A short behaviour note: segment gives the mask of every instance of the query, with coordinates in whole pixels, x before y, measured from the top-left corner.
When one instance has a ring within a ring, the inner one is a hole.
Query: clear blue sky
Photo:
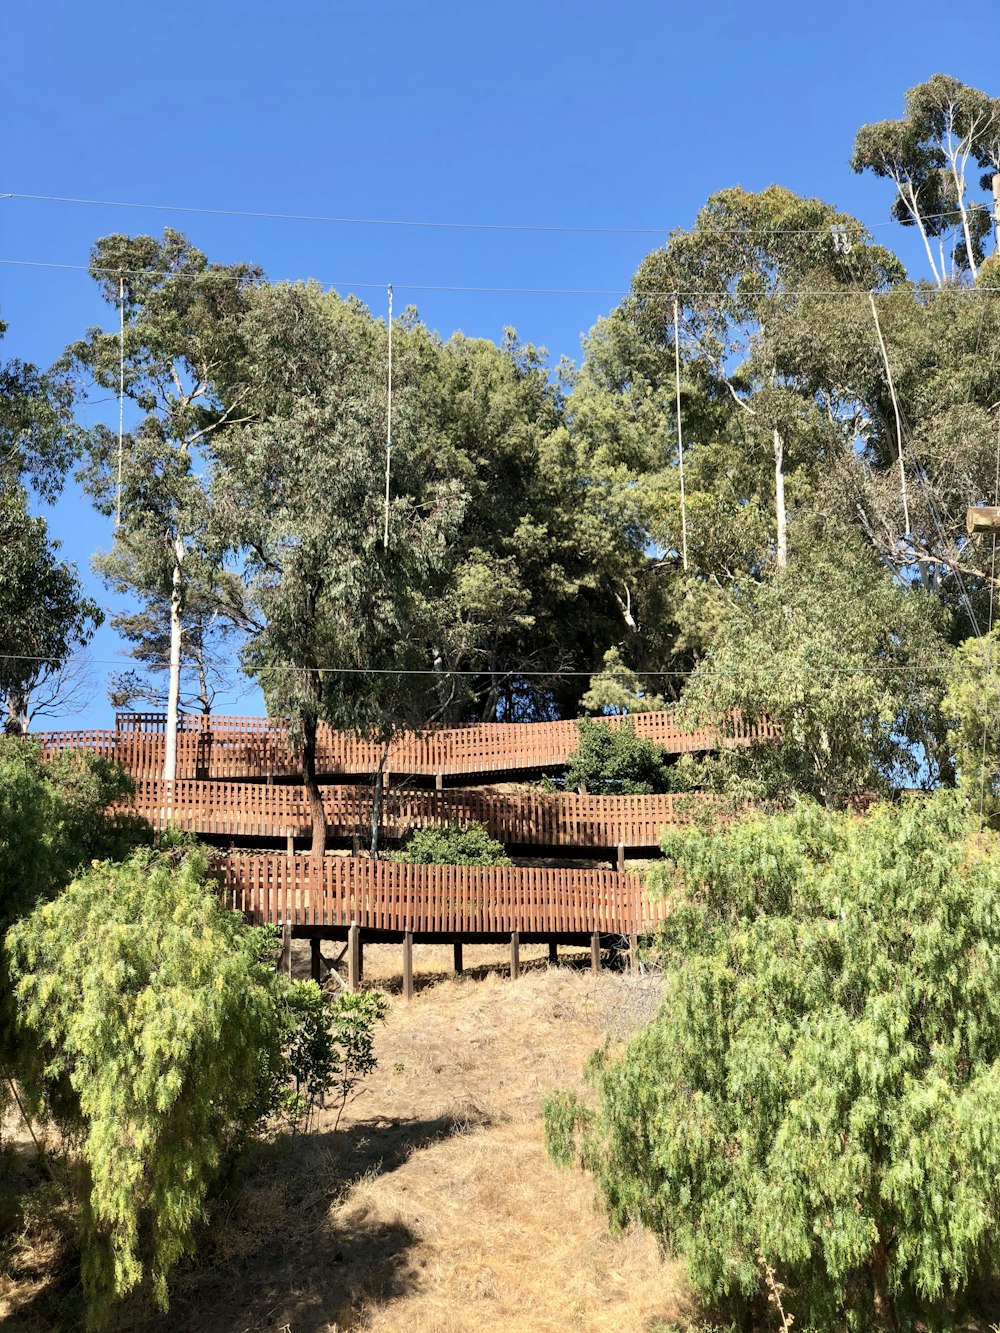
[[[178,226],[214,260],[259,262],[271,278],[317,278],[384,311],[386,282],[435,329],[497,338],[507,324],[557,357],[578,355],[581,333],[615,304],[642,257],[673,227],[690,225],[708,194],[736,183],[755,190],[775,182],[851,210],[909,258],[905,235],[885,224],[890,198],[883,183],[852,175],[846,163],[859,124],[901,114],[904,89],[940,70],[999,95],[1000,10],[980,4],[961,35],[938,4],[877,0],[828,3],[564,3],[346,2],[276,5],[210,0],[155,6],[112,0],[99,6],[48,0],[43,5],[7,4],[0,15],[0,87],[3,91],[0,191],[167,205],[437,222],[652,229],[650,234],[473,230],[281,221],[0,199],[0,259],[84,265],[94,238],[112,231],[151,232]],[[82,272],[1,264],[0,313],[12,326],[0,352],[47,364],[91,324],[114,320]],[[92,551],[111,540],[108,528],[71,485],[52,517],[53,531],[84,574]],[[104,629],[91,649],[101,677],[122,646]],[[105,724],[111,716],[102,691],[74,725]],[[459,289],[571,289],[584,295]],[[114,403],[92,409],[116,420]]]

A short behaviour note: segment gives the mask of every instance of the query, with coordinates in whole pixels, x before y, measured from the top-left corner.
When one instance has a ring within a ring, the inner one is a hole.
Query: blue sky
[[[411,302],[433,328],[495,338],[510,324],[553,356],[578,356],[581,334],[623,294],[640,259],[673,227],[690,225],[708,194],[736,183],[755,190],[775,182],[851,210],[909,259],[909,237],[887,222],[890,196],[884,183],[852,175],[847,164],[855,131],[864,122],[901,114],[904,89],[940,70],[1000,95],[996,61],[1000,12],[981,4],[961,42],[942,8],[921,3],[587,3],[478,4],[385,2],[266,5],[256,0],[142,5],[113,0],[98,7],[50,0],[43,5],[8,4],[0,16],[0,87],[3,91],[0,191],[193,207],[428,222],[637,229],[604,233],[335,224],[0,199],[0,259],[85,266],[91,242],[107,232],[182,229],[214,260],[259,262],[272,279],[314,277],[385,311],[385,283],[394,284],[397,309]],[[91,324],[114,319],[82,271],[0,263],[0,313],[11,326],[0,352],[47,364]],[[111,534],[72,485],[51,517],[54,533],[81,569]],[[105,629],[91,648],[101,678],[123,646]],[[101,692],[73,725],[106,724],[110,711]],[[114,403],[91,409],[117,420]],[[256,710],[252,697],[233,708]]]

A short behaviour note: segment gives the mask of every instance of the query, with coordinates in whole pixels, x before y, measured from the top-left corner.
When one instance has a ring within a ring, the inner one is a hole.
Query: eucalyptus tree
[[[730,416],[725,434],[727,459],[754,488],[753,497],[760,504],[770,489],[769,511],[773,516],[773,548],[779,569],[787,562],[788,501],[785,479],[793,478],[792,503],[801,503],[813,493],[824,461],[851,446],[850,432],[831,410],[831,405],[805,378],[779,334],[779,324],[807,291],[863,292],[886,290],[905,277],[899,260],[883,248],[870,244],[859,222],[822,201],[801,198],[775,185],[758,195],[732,188],[710,198],[690,232],[678,232],[641,263],[622,313],[635,322],[641,334],[664,357],[673,357],[678,338],[688,374],[715,401],[728,401]],[[770,488],[761,469],[765,463],[772,476]]]
[[[45,520],[30,513],[30,493],[49,502],[59,494],[66,474],[80,450],[80,432],[73,419],[73,388],[67,376],[57,370],[45,372],[16,358],[0,362],[0,702],[7,730],[24,731],[42,703],[54,708],[70,704],[71,675],[80,680],[76,658],[103,617],[98,605],[84,595],[75,569],[59,557],[59,543],[51,540]],[[0,338],[7,326],[0,321]]]
[[[5,714],[4,729],[23,734],[40,703],[40,693],[50,708],[65,700],[70,678],[65,674],[72,660],[83,650],[104,617],[99,605],[85,595],[75,569],[59,556],[59,543],[49,539],[45,520],[28,513],[26,494],[18,484],[0,487],[0,706]]]
[[[442,630],[435,593],[447,573],[450,535],[463,506],[461,488],[440,470],[432,471],[415,444],[422,426],[415,376],[422,363],[421,333],[398,327],[393,388],[393,436],[388,542],[384,542],[384,488],[387,425],[387,330],[359,303],[309,283],[260,286],[251,295],[244,331],[246,360],[253,391],[246,401],[247,422],[229,424],[216,440],[218,460],[213,499],[219,530],[244,562],[252,612],[258,619],[243,652],[244,667],[260,682],[270,711],[288,717],[293,737],[301,744],[303,780],[310,800],[314,855],[325,847],[325,817],[317,779],[317,732],[320,721],[380,741],[384,750],[397,727],[425,722],[437,706],[431,661]],[[373,841],[377,839],[379,774],[377,778]]]
[[[855,141],[851,165],[856,172],[871,171],[877,176],[891,180],[897,192],[891,211],[895,220],[918,229],[935,283],[942,287],[957,273],[968,272],[975,278],[984,259],[984,244],[993,224],[1000,230],[1000,101],[947,75],[938,74],[906,91],[904,117],[861,126]],[[992,207],[972,195],[976,184],[991,197]],[[946,239],[957,237],[951,256],[945,254]],[[977,182],[969,178],[977,166],[984,173]],[[931,242],[937,241],[937,255]]]
[[[196,575],[201,595],[210,596],[214,581],[198,572],[219,570],[221,557],[211,542],[204,472],[209,466],[214,432],[245,415],[248,390],[239,379],[240,330],[249,294],[261,275],[247,264],[214,265],[180,233],[167,229],[162,237],[111,235],[98,240],[92,251],[89,269],[107,303],[121,311],[120,330],[94,329],[68,349],[66,362],[88,372],[97,386],[111,393],[123,392],[137,418],[119,447],[118,434],[104,426],[92,430],[83,481],[101,513],[115,517],[116,576],[150,609],[161,605],[166,612],[169,635],[165,779],[176,777],[176,742],[185,609]]]

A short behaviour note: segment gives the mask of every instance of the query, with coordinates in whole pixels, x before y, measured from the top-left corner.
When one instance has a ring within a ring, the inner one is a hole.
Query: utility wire
[[[673,286],[668,289],[634,289],[621,287],[609,289],[505,286],[395,282],[396,287],[411,291],[559,296],[658,297],[668,300],[674,297],[709,298],[730,296],[726,289],[686,289]],[[166,278],[174,280],[198,280],[209,274],[220,271],[218,267],[210,267],[194,273],[179,273],[166,270],[103,268],[82,264],[0,257],[0,265],[90,273],[94,275],[115,276],[123,272],[126,277]],[[876,293],[880,298],[904,294],[916,297],[936,296],[942,293],[992,295],[1000,293],[1000,286],[986,285],[970,286],[957,285],[941,288],[893,287]],[[775,293],[775,299],[810,297],[856,297],[860,294],[867,299],[868,293],[859,293],[855,288],[845,286],[832,289],[783,289]],[[330,282],[332,287],[350,289],[385,289],[385,281],[339,281]]]
[[[782,228],[770,227],[728,228],[705,226],[694,229],[655,227],[494,222],[413,219],[317,214],[114,200],[15,192],[3,192],[0,198],[22,201],[239,218],[339,225],[443,230],[610,235],[656,235],[663,236],[692,235],[696,232],[723,235],[755,235],[788,236],[826,234],[830,229],[829,223],[806,228]],[[896,220],[885,220],[871,224],[861,224],[865,231],[901,225]],[[925,222],[953,218],[953,213],[920,214]]]

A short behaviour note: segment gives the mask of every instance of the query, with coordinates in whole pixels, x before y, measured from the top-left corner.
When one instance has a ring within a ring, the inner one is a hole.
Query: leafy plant
[[[100,1324],[114,1302],[148,1276],[157,1302],[166,1306],[168,1274],[189,1244],[211,1182],[227,1149],[252,1131],[279,1101],[289,1070],[282,1052],[296,1030],[295,1006],[286,1002],[288,984],[274,973],[270,932],[250,929],[219,901],[204,852],[195,848],[181,859],[143,849],[121,864],[96,863],[60,895],[14,925],[6,940],[26,1052],[20,1075],[33,1106],[58,1122],[80,1160],[82,1271],[91,1327]]]
[[[585,718],[578,721],[580,740],[566,773],[566,788],[578,789],[584,786],[591,793],[646,794],[671,790],[671,778],[662,748],[646,738],[639,737],[628,722],[617,728]]]
[[[509,865],[513,864],[506,854],[502,844],[491,837],[483,823],[472,822],[468,824],[451,823],[441,828],[425,828],[416,830],[409,836],[404,847],[391,855],[390,859],[400,862],[414,864],[485,865]]]
[[[388,1001],[382,993],[375,991],[344,992],[333,999],[326,997],[315,982],[303,982],[290,988],[289,1007],[295,1019],[295,1029],[287,1054],[292,1084],[284,1091],[283,1109],[294,1125],[304,1115],[308,1117],[316,1105],[322,1104],[328,1091],[333,1091],[336,1099],[335,1130],[347,1104],[359,1094],[361,1084],[378,1066],[374,1051],[374,1032],[376,1024],[385,1022],[388,1012]]]
[[[596,1104],[558,1093],[546,1103],[546,1137],[554,1161],[577,1158],[594,1176],[612,1223],[641,1222],[688,1259],[690,1278],[701,1297],[761,1326],[772,1288],[797,1327],[821,1330],[955,1326],[964,1289],[997,1258],[1000,1193],[1000,868],[993,847],[980,851],[969,833],[961,797],[947,793],[855,819],[805,804],[793,814],[749,819],[715,833],[675,833],[664,839],[665,860],[650,876],[672,906],[664,931],[665,995],[659,1016],[619,1054],[601,1050],[588,1067]]]

